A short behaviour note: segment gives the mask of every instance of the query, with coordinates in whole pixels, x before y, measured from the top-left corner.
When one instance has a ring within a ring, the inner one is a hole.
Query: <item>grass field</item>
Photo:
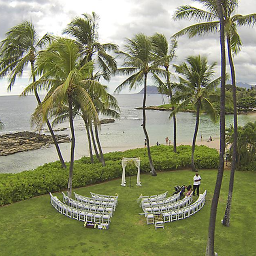
[[[1,238],[0,249],[0,256],[27,255],[109,255],[113,256],[126,255],[143,255],[147,256],[156,255],[166,255],[177,256],[182,255],[197,256],[204,255],[206,246],[211,202],[216,180],[217,170],[200,170],[202,180],[200,191],[207,189],[207,198],[206,203],[202,210],[187,219],[165,224],[165,229],[155,230],[153,225],[147,225],[145,217],[140,215],[141,209],[136,201],[140,194],[149,195],[162,193],[168,190],[169,197],[173,193],[175,185],[191,184],[194,173],[187,170],[162,173],[158,172],[158,177],[153,177],[147,174],[141,176],[142,187],[136,187],[136,176],[132,177],[130,186],[130,178],[127,178],[127,187],[120,186],[121,179],[73,190],[85,196],[90,196],[89,192],[112,195],[119,193],[118,206],[112,218],[109,230],[88,229],[83,227],[83,223],[61,215],[50,205],[50,195],[46,195],[9,205],[0,208],[0,234]],[[256,173],[250,172],[236,172],[231,217],[231,225],[228,229],[220,224],[224,213],[228,189],[229,171],[225,171],[223,179],[216,224],[215,249],[219,256],[251,256],[256,255],[256,246],[254,232],[256,225],[255,214],[256,210],[255,191]],[[62,201],[62,193],[53,193],[57,195]]]

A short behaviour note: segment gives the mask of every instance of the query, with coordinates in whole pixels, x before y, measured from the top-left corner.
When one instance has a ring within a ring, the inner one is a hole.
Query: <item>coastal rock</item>
[[[171,108],[167,108],[156,106],[149,106],[144,108],[147,109],[145,110],[151,110],[166,111],[171,111],[172,109]],[[142,110],[140,109],[144,109],[141,107],[136,107],[135,109]]]
[[[41,134],[33,132],[25,131],[24,132],[20,132],[1,135],[0,138],[0,156],[6,156],[8,155],[31,150],[39,149],[44,146],[46,146],[53,143],[52,137],[49,135]],[[59,143],[66,143],[70,142],[70,140],[69,136],[65,135],[55,135],[58,142]]]
[[[103,124],[114,123],[115,121],[115,119],[103,119],[99,121],[101,122],[99,123]]]

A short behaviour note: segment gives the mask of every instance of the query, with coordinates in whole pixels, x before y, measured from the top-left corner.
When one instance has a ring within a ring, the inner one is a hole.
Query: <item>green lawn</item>
[[[194,173],[184,170],[159,173],[157,177],[153,177],[147,174],[141,176],[142,187],[136,187],[136,176],[131,178],[131,188],[129,177],[127,181],[128,187],[120,187],[121,179],[73,190],[80,194],[88,196],[90,191],[103,194],[119,194],[118,206],[112,218],[109,230],[88,229],[83,227],[83,223],[61,215],[50,205],[50,195],[46,195],[9,205],[0,208],[0,233],[1,237],[0,250],[0,255],[34,255],[109,255],[113,256],[120,255],[169,255],[173,256],[184,255],[195,256],[204,255],[206,245],[211,201],[216,180],[217,170],[203,170],[199,172],[202,178],[201,192],[207,189],[207,198],[206,203],[202,210],[187,219],[165,224],[165,229],[155,230],[153,225],[147,225],[145,217],[140,215],[141,209],[136,201],[140,194],[149,195],[161,193],[167,190],[169,191],[167,196],[172,194],[175,185],[191,184]],[[221,226],[221,221],[224,212],[228,188],[229,171],[225,171],[219,204],[216,226],[215,249],[219,256],[251,256],[256,255],[256,246],[254,232],[256,225],[255,215],[256,211],[255,191],[256,173],[252,172],[236,172],[232,211],[231,225],[229,228]],[[61,193],[55,193],[58,197],[62,199]]]

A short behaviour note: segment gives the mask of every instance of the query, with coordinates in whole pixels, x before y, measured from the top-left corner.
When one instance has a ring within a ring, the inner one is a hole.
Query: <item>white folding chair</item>
[[[109,225],[110,219],[111,216],[108,214],[103,214],[102,219],[102,223],[108,223]]]
[[[94,220],[94,214],[89,212],[86,214],[86,222],[93,222]]]
[[[161,215],[163,216],[163,221],[166,222],[170,222],[170,212],[165,212]]]
[[[155,224],[155,229],[159,228],[163,228],[164,230],[164,222],[162,221],[156,221]]]
[[[79,214],[79,221],[84,221],[85,223],[86,219],[86,212],[84,211],[80,211]]]
[[[94,215],[94,222],[97,223],[102,223],[102,215],[97,213]]]
[[[154,215],[152,214],[148,214],[146,217],[147,220],[147,224],[154,224]]]

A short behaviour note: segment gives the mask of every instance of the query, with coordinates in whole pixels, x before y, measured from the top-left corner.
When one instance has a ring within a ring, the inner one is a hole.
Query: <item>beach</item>
[[[213,148],[218,150],[219,152],[220,146],[220,139],[216,137],[217,138],[211,138],[213,139],[212,141],[206,140],[201,140],[199,139],[196,143],[196,145],[201,146],[199,145],[204,145],[210,148]]]
[[[142,105],[142,101],[143,95],[137,94],[121,95],[114,95],[117,99],[121,111],[120,118],[116,119],[114,123],[102,124],[99,131],[99,135],[103,151],[105,153],[116,151],[122,151],[135,148],[143,148],[145,136],[141,126],[142,122],[142,111],[135,108]],[[17,96],[0,96],[0,104],[1,102],[0,114],[1,120],[5,126],[0,132],[1,134],[12,133],[22,131],[35,131],[30,126],[30,117],[36,106],[36,101],[34,96],[21,97]],[[48,145],[36,150],[26,151],[7,156],[0,156],[0,173],[15,173],[33,169],[46,163],[57,161],[58,157],[54,145]],[[166,145],[165,137],[168,137],[173,144],[173,120],[169,118],[170,112],[164,111],[146,110],[146,126],[150,141],[150,146],[161,144]],[[200,117],[200,122],[196,145],[204,145],[219,150],[219,123],[212,123],[207,115],[203,114]],[[177,114],[177,145],[192,145],[192,141],[195,127],[195,114],[183,112]],[[79,159],[84,156],[89,156],[88,143],[84,123],[82,119],[77,118],[74,120],[76,141],[75,152],[75,160]],[[159,94],[157,95],[147,95],[147,105],[160,105],[169,102],[167,98]],[[70,138],[70,133],[68,121],[54,127],[57,135],[68,135]],[[70,143],[61,143],[60,148],[65,162],[70,161]],[[238,115],[238,121],[239,125],[243,125],[248,122],[255,120],[256,113],[245,115]],[[229,114],[226,118],[226,127],[233,123],[233,116]],[[41,132],[50,135],[45,127]],[[207,142],[211,135],[213,141]],[[106,118],[105,116],[100,116],[100,120]]]

